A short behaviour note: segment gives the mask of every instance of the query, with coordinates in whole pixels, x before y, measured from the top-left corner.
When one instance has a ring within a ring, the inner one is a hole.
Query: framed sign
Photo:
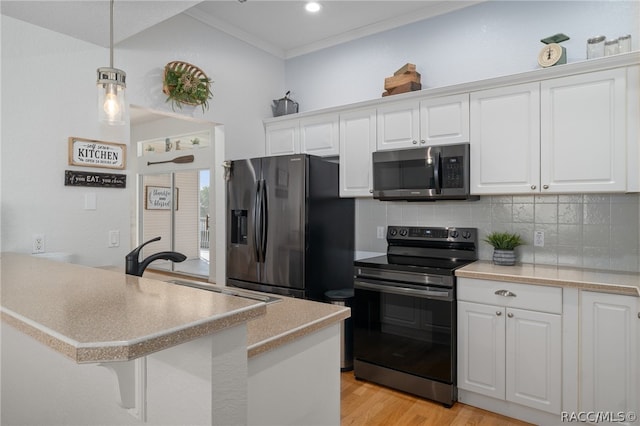
[[[178,210],[178,188],[175,188],[174,194],[171,193],[171,188],[167,187],[147,186],[145,188],[146,193],[145,200],[145,209],[150,210],[170,210],[173,202],[175,210]]]
[[[122,174],[96,173],[67,170],[65,172],[65,186],[103,187],[108,188],[126,188],[126,175]]]
[[[73,137],[69,137],[69,165],[118,169],[125,169],[126,165],[126,144],[121,144]]]

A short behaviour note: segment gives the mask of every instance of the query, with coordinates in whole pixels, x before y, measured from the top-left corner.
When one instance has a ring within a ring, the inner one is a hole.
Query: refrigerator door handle
[[[262,193],[261,197],[262,211],[261,216],[262,220],[261,229],[262,233],[261,238],[261,244],[262,262],[265,262],[266,256],[267,245],[268,225],[268,211],[267,196],[266,181],[262,179]]]
[[[261,261],[260,249],[261,245],[260,241],[261,235],[260,222],[261,224],[261,181],[257,181],[256,188],[255,196],[253,225],[254,233],[254,239],[253,243],[256,260],[259,264]]]

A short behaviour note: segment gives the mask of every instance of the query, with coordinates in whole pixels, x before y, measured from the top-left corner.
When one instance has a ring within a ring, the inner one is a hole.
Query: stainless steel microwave
[[[372,158],[373,164],[373,197],[382,200],[431,201],[440,200],[471,200],[479,197],[470,195],[470,146],[467,142],[463,144],[430,146],[412,149],[374,152]]]

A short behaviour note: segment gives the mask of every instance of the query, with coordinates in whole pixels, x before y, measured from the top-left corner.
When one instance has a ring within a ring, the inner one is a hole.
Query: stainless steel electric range
[[[389,226],[387,230],[387,255],[355,261],[354,296],[352,311],[354,331],[354,372],[356,377],[420,396],[450,406],[457,400],[456,379],[456,309],[455,270],[477,259],[477,232],[476,228]]]

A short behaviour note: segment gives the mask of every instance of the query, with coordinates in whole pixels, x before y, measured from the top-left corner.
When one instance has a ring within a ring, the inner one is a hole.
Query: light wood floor
[[[459,403],[454,404],[452,408],[446,409],[443,405],[364,381],[356,380],[352,371],[341,373],[341,426],[353,425],[384,426],[436,425],[440,426],[453,425],[485,425],[490,426],[529,425],[523,422]]]

